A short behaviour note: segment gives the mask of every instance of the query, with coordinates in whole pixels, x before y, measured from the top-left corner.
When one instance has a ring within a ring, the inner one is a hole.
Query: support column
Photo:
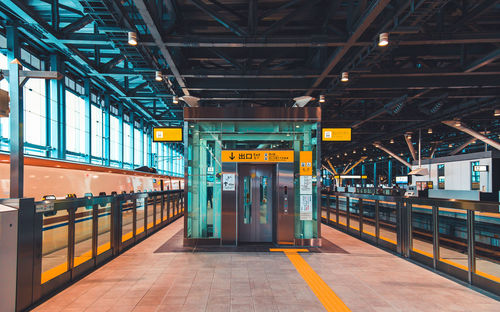
[[[23,198],[24,170],[24,117],[22,93],[22,89],[20,86],[19,71],[23,68],[17,60],[20,55],[17,26],[7,26],[7,52],[9,67],[9,85],[10,107],[10,198]]]
[[[361,176],[366,175],[366,169],[364,163],[361,167]],[[363,187],[366,185],[366,179],[361,179],[361,183]]]
[[[50,115],[48,116],[51,121],[50,126],[50,143],[47,144],[52,147],[50,155],[52,157],[63,159],[65,158],[66,149],[65,112],[65,85],[64,78],[60,80],[50,80]],[[50,56],[50,65],[51,71],[56,71],[62,73],[64,72],[64,68],[63,63],[59,55],[54,54]]]
[[[377,187],[378,183],[377,178],[377,172],[376,174],[377,170],[376,171],[377,167],[377,163],[375,162],[374,162],[373,167],[373,181],[374,187]]]
[[[123,168],[124,164],[124,134],[123,115],[123,106],[120,102],[119,109],[118,117],[119,119],[119,135],[120,155],[120,167]]]
[[[86,116],[85,125],[85,133],[86,131],[85,140],[85,144],[86,162],[91,163],[92,155],[92,126],[91,101],[90,88],[91,84],[90,83],[90,79],[86,78],[84,81],[84,89],[85,95],[84,93],[85,105],[85,118]]]
[[[388,186],[391,187],[392,185],[392,161],[390,160],[388,160]]]
[[[146,160],[144,156],[144,152],[145,153],[147,149],[144,149],[144,143],[145,145],[144,136],[144,121],[141,117],[140,126],[140,140],[141,148],[142,152],[140,156],[141,162],[141,163],[144,167],[146,164]]]
[[[103,139],[104,146],[103,150],[103,154],[104,162],[106,166],[110,166],[110,98],[109,94],[105,94],[104,97],[104,110],[103,131],[104,136]]]
[[[132,112],[130,112],[129,118],[130,122],[131,132],[130,142],[131,150],[131,166],[132,170],[134,168],[135,158],[135,126],[134,113]]]

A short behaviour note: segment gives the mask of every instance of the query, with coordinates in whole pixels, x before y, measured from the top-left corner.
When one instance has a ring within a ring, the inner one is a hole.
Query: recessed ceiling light
[[[324,95],[320,95],[319,97],[319,101],[320,103],[324,103],[325,101],[325,96]]]
[[[155,76],[155,80],[158,81],[162,81],[162,75],[161,71],[156,71]]]
[[[342,72],[341,77],[341,81],[344,82],[348,82],[349,80],[349,73],[347,72]]]

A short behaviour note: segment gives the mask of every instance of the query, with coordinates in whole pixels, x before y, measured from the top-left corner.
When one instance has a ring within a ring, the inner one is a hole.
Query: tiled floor
[[[153,253],[183,227],[182,218],[143,242],[38,307],[35,311],[323,311],[322,305],[283,253],[253,252],[229,253]],[[301,254],[304,258],[352,311],[500,311],[500,302],[485,296],[429,271],[358,240],[345,234],[324,226],[322,232],[325,237],[345,249],[348,253],[319,253]]]

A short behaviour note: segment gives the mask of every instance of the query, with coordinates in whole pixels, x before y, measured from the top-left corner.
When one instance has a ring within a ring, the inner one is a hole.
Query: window
[[[85,100],[79,96],[69,91],[66,91],[66,147],[67,151],[76,153],[82,155],[86,154],[85,145],[85,140],[86,136],[85,129],[86,116],[85,111]]]
[[[140,130],[134,127],[134,144],[133,148],[134,156],[134,165],[138,166],[142,166],[143,164],[142,155],[143,157],[142,148],[143,150],[142,137],[140,131]]]
[[[94,157],[102,158],[103,154],[103,120],[102,111],[100,107],[91,104],[91,124],[92,122],[91,131],[91,152]]]
[[[145,166],[150,166],[149,155],[148,150],[149,145],[149,141],[147,133],[144,130],[143,139],[143,162]]]
[[[474,161],[476,162],[471,162],[471,190],[480,190],[480,172],[478,171],[474,171],[474,166],[475,166],[479,165],[479,161]]]
[[[121,157],[121,141],[120,139],[122,135],[120,127],[120,120],[118,117],[111,115],[110,118],[110,160],[113,161],[119,162],[122,160]]]
[[[123,141],[124,152],[123,156],[124,168],[131,168],[132,164],[132,132],[131,125],[128,123],[124,122],[123,127],[123,137],[124,143]]]
[[[46,107],[45,84],[45,80],[41,79],[29,79],[23,88],[23,98],[25,110],[25,121],[24,125],[25,129],[25,141],[40,146],[46,146]],[[44,155],[46,151],[42,150],[35,154]],[[28,150],[27,153],[34,153]]]
[[[9,145],[8,140],[10,136],[9,123],[9,118],[7,117],[4,117],[0,118],[0,133],[1,137],[0,148],[1,150],[8,151],[9,149]],[[8,70],[8,63],[7,56],[0,53],[0,69]],[[7,91],[9,91],[9,85],[7,79],[2,79],[0,82],[0,89]]]
[[[438,174],[438,189],[445,189],[445,166],[444,164],[440,164],[437,166]]]

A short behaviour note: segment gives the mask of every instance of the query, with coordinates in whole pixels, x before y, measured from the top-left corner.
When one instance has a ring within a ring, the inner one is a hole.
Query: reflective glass
[[[75,235],[74,268],[81,264],[87,261],[92,259],[92,233],[93,223],[92,210],[92,206],[87,207],[80,207],[76,210],[75,215]]]
[[[433,258],[433,231],[432,210],[432,206],[413,204],[411,214],[412,212],[412,243],[413,251],[427,256]]]
[[[133,237],[133,205],[131,201],[128,201],[121,203],[122,211],[122,242],[124,242]],[[139,227],[139,223],[137,226]]]
[[[251,179],[249,176],[245,176],[243,180],[244,182],[244,214],[243,216],[244,224],[251,224],[252,199]]]
[[[260,224],[267,224],[268,220],[268,205],[270,200],[269,179],[269,178],[265,176],[261,176],[263,177],[260,177]]]
[[[110,249],[111,233],[110,229],[111,227],[111,204],[108,204],[103,207],[99,206],[98,209],[98,226],[97,249],[97,253],[98,255]]]
[[[476,274],[489,279],[500,283],[500,213],[484,212],[475,212],[475,220],[474,224],[475,234],[475,246]]]
[[[439,260],[446,263],[465,270],[468,270],[467,239],[467,227],[466,220],[467,216],[465,210],[440,207],[438,208],[439,248]]]

